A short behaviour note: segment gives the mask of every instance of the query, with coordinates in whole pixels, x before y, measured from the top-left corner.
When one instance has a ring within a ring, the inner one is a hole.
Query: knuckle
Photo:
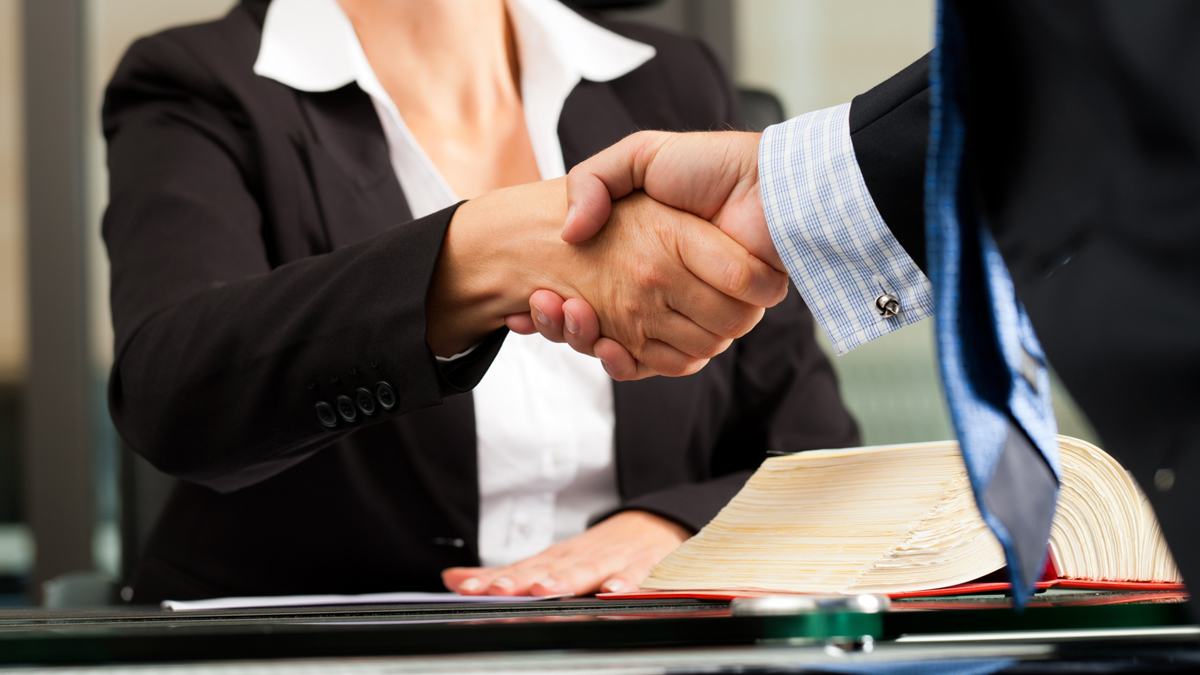
[[[722,337],[728,339],[735,339],[739,337],[743,334],[740,329],[742,328],[743,322],[740,316],[729,318],[722,323],[718,334]]]
[[[691,369],[694,364],[701,360],[698,359],[687,359],[665,364],[660,373],[668,377],[682,377],[696,371]]]
[[[554,568],[548,565],[531,566],[509,575],[523,585],[530,585],[542,579],[552,576],[554,572]]]
[[[641,130],[634,133],[629,137],[633,143],[639,146],[652,142],[660,137],[663,132],[650,130]]]
[[[544,552],[535,557],[519,561],[506,568],[499,570],[499,575],[516,576],[524,576],[533,573],[537,573],[547,568],[548,566],[546,553]]]
[[[578,575],[587,578],[593,578],[599,576],[601,571],[600,567],[595,561],[588,559],[575,563],[575,570]]]
[[[723,352],[727,343],[725,340],[711,340],[702,345],[695,355],[695,356],[701,359],[710,359],[718,355]]]
[[[739,298],[744,297],[749,290],[753,279],[753,275],[749,265],[746,260],[733,260],[726,267],[724,277],[726,288],[725,290],[728,295]]]
[[[672,364],[662,368],[660,372],[661,375],[667,377],[681,377],[687,374],[686,369],[677,364]]]
[[[736,338],[741,337],[747,333],[756,326],[762,313],[761,308],[756,311],[752,310],[746,310],[733,314],[725,325],[725,332],[724,337],[731,338]]]
[[[667,274],[658,266],[649,261],[641,261],[637,266],[635,270],[634,277],[639,288],[645,290],[655,290],[663,288],[667,286]]]
[[[688,376],[696,373],[703,369],[707,364],[709,360],[707,359],[698,359],[689,363],[682,374],[679,376]]]
[[[771,301],[769,306],[773,306],[778,304],[786,298],[789,290],[789,277],[785,274],[780,273],[775,276],[772,281],[773,286],[771,289]]]
[[[632,324],[639,324],[644,322],[644,316],[645,308],[641,299],[635,296],[624,296],[617,301],[616,306],[620,313],[618,317],[623,323]]]

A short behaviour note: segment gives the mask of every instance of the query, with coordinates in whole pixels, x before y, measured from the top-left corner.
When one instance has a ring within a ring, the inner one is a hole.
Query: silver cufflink
[[[883,293],[875,299],[875,307],[881,317],[888,318],[898,315],[900,309],[899,302],[897,297],[889,293]]]

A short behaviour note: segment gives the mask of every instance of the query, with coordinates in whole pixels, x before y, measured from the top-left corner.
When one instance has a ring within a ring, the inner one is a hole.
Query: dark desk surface
[[[891,612],[875,615],[733,616],[727,602],[684,600],[603,601],[587,599],[508,605],[486,604],[350,606],[174,612],[143,608],[80,611],[0,610],[0,665],[182,664],[202,661],[207,669],[253,663],[265,673],[303,658],[306,671],[371,672],[602,672],[606,673],[787,672],[837,663],[928,660],[1009,659],[997,669],[1027,673],[1069,660],[1073,672],[1087,672],[1086,663],[1107,664],[1105,672],[1143,672],[1113,666],[1200,667],[1200,632],[1176,596],[1140,596],[1118,605],[1113,594],[1075,593],[1046,597],[1020,615],[1004,607],[1002,597],[957,598],[939,605],[927,601],[897,602]],[[872,636],[865,642],[848,634]]]

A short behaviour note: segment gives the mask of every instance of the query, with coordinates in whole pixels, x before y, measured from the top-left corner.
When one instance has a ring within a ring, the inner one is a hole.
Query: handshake
[[[520,334],[538,333],[555,342],[566,342],[577,351],[598,357],[614,380],[630,380],[656,375],[679,376],[694,373],[758,323],[765,309],[785,299],[788,279],[768,231],[760,196],[757,165],[759,134],[739,132],[688,133],[638,132],[576,166],[567,177],[493,192],[461,205],[450,225],[429,294],[427,338],[436,355],[448,356],[464,350],[502,322]]]

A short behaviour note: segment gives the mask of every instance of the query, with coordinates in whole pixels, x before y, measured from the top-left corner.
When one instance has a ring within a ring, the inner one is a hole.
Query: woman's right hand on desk
[[[447,589],[466,595],[545,596],[568,594],[579,596],[600,592],[629,592],[635,590],[649,574],[652,567],[673,551],[693,533],[678,524],[646,511],[632,510],[619,513],[589,528],[585,532],[557,543],[538,554],[505,567],[493,568],[451,568],[443,571],[442,578]]]
[[[594,310],[605,333],[627,347],[634,358],[661,373],[684,375],[698,370],[759,322],[764,308],[779,303],[787,292],[787,277],[755,257],[707,221],[663,205],[638,192],[614,203],[608,222],[598,235],[581,244],[566,244],[559,235],[567,210],[565,178],[496,191],[461,205],[450,224],[427,300],[427,339],[436,356],[448,356],[463,351],[503,324],[505,315],[528,310],[528,298],[539,289],[550,289],[563,297],[583,298]]]

